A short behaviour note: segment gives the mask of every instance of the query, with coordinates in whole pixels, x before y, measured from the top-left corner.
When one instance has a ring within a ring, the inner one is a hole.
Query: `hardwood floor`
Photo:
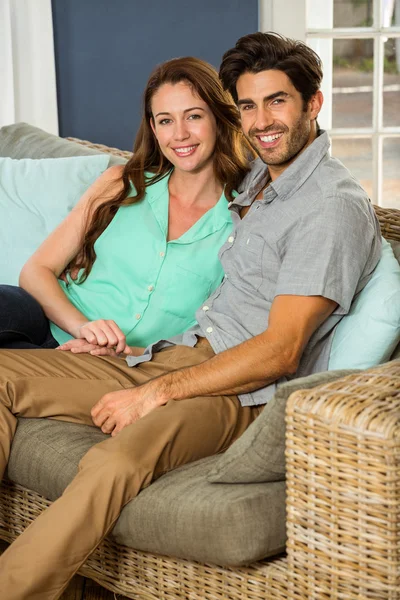
[[[60,600],[129,600],[127,597],[110,592],[93,581],[77,575],[73,579],[70,584],[61,597]],[[7,545],[6,543],[0,540],[0,554],[6,549]]]

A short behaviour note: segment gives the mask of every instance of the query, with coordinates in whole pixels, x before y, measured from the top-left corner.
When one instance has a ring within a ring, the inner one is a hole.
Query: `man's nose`
[[[266,108],[262,107],[257,110],[256,119],[254,124],[254,128],[263,131],[273,124],[274,120],[273,116],[270,110]]]

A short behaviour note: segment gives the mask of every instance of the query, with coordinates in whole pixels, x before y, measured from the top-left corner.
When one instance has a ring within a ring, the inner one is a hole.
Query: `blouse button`
[[[140,320],[141,316],[141,314],[136,314],[136,319],[139,320]]]
[[[149,293],[150,292],[154,290],[154,286],[153,285],[149,285],[147,289],[148,289]]]
[[[162,251],[159,253],[160,257],[164,257],[165,253]]]

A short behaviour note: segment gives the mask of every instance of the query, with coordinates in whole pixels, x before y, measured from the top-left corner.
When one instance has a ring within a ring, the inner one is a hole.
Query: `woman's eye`
[[[159,125],[163,125],[167,124],[171,122],[171,119],[166,118],[164,119],[163,119],[159,121]]]
[[[200,119],[201,117],[201,115],[197,114],[191,114],[189,117],[189,119],[193,119],[192,120],[196,119]]]

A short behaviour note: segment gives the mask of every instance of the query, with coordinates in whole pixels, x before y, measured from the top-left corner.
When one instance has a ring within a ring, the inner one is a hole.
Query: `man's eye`
[[[252,104],[247,104],[245,105],[241,105],[241,109],[242,111],[246,111],[250,110],[254,108],[254,105]]]
[[[284,101],[284,100],[280,98],[276,98],[278,99],[273,100],[272,104],[278,105],[279,104],[283,103]]]

